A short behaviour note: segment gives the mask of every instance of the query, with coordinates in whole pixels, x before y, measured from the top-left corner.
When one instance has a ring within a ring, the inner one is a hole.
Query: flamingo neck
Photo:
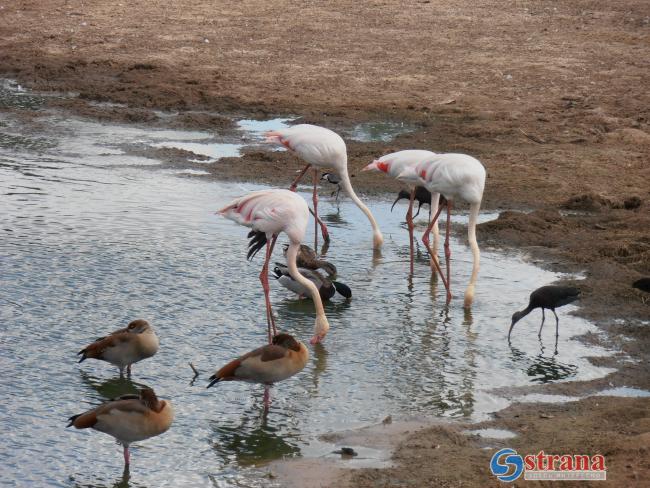
[[[300,273],[297,266],[297,257],[300,246],[299,242],[291,241],[286,254],[286,261],[291,277],[309,290],[312,299],[316,310],[316,321],[314,334],[322,339],[330,328],[325,314],[323,304],[318,289],[315,284]]]
[[[480,252],[476,237],[476,227],[478,219],[480,204],[481,202],[470,204],[470,211],[468,227],[468,239],[471,249],[473,257],[473,264],[471,278],[465,293],[464,305],[466,309],[471,306],[474,296],[474,289],[480,267]]]
[[[373,249],[380,249],[383,243],[383,237],[375,218],[367,207],[357,196],[352,187],[346,167],[344,167],[339,174],[341,180],[340,185],[348,196],[352,199],[355,204],[366,216],[370,222],[373,230]]]

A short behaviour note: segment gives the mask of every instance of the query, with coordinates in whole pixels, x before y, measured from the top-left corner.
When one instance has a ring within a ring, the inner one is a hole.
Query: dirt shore
[[[359,173],[360,168],[377,156],[395,150],[418,147],[443,152],[465,152],[477,156],[489,170],[483,208],[504,210],[498,220],[479,226],[480,245],[516,248],[545,259],[554,269],[583,271],[581,313],[607,331],[609,342],[633,360],[614,362],[619,371],[599,382],[547,385],[546,391],[582,396],[612,384],[650,389],[650,303],[629,283],[650,271],[650,13],[646,0],[579,0],[572,2],[429,1],[353,2],[174,1],[86,2],[77,0],[13,1],[0,5],[0,76],[15,79],[33,89],[79,94],[50,102],[89,117],[137,123],[159,123],[155,110],[179,111],[178,125],[228,131],[228,116],[264,117],[287,114],[334,128],[379,120],[405,121],[417,129],[386,143],[348,142],[349,163],[355,187],[368,194],[397,190],[382,176]],[[507,444],[524,452],[601,453],[607,456],[609,485],[640,486],[650,475],[650,401],[646,399],[593,397],[566,404],[514,404],[485,425],[510,428],[520,435]],[[412,434],[396,449],[394,468],[357,470],[344,476],[349,486],[474,486],[497,483],[488,471],[489,454],[480,440],[458,434],[455,428],[434,427]],[[287,174],[301,165],[293,154],[251,150],[236,164],[225,159],[211,166],[213,177],[287,185]],[[87,102],[124,104],[100,107]]]

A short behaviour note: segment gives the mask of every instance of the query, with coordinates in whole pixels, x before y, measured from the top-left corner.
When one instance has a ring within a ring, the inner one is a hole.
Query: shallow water
[[[327,256],[340,270],[339,280],[351,286],[354,298],[350,304],[337,299],[325,307],[332,328],[324,344],[310,349],[311,359],[303,372],[273,388],[269,416],[263,416],[261,386],[230,383],[206,390],[207,377],[227,361],[265,342],[264,302],[258,276],[262,259],[246,262],[246,230],[213,214],[229,199],[260,186],[222,183],[157,168],[157,160],[126,155],[124,146],[206,141],[203,133],[104,125],[45,111],[33,126],[0,111],[0,316],[1,320],[0,361],[1,384],[0,425],[5,437],[0,453],[4,482],[15,485],[104,487],[122,483],[121,451],[111,438],[100,433],[65,429],[66,418],[108,398],[148,385],[175,404],[177,418],[169,432],[133,447],[130,486],[269,486],[256,464],[285,456],[325,455],[332,447],[316,440],[319,434],[376,423],[387,415],[401,416],[481,418],[504,405],[505,400],[489,392],[490,388],[603,377],[609,370],[591,365],[584,357],[611,354],[573,339],[575,335],[598,331],[593,325],[570,314],[572,305],[561,309],[559,351],[554,352],[554,327],[546,327],[541,344],[536,335],[539,316],[531,314],[515,327],[511,348],[506,339],[511,313],[525,306],[530,291],[559,277],[526,263],[521,257],[485,251],[471,315],[462,310],[462,293],[471,269],[471,255],[461,239],[452,241],[454,301],[446,308],[443,288],[431,281],[426,258],[421,254],[413,281],[407,279],[408,241],[403,221],[404,205],[390,213],[390,201],[369,201],[386,239],[382,258],[372,259],[370,227],[361,213],[343,197],[339,206],[324,196],[319,207],[332,232],[332,244]],[[157,330],[162,346],[157,356],[134,366],[133,381],[119,379],[116,368],[91,360],[77,365],[75,354],[83,345],[137,317],[147,318]],[[313,307],[272,282],[272,299],[280,326],[306,342],[313,328]],[[192,386],[191,360],[202,374]]]

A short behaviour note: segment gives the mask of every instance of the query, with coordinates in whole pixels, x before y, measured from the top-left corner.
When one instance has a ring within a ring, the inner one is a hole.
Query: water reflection
[[[94,396],[98,400],[103,401],[110,400],[126,394],[137,394],[141,389],[150,387],[142,383],[132,381],[130,378],[118,376],[107,380],[98,378],[80,369],[79,375],[83,383],[88,390],[96,392]]]
[[[211,422],[210,426],[213,432],[211,443],[213,450],[225,465],[233,463],[244,467],[282,458],[286,456],[299,456],[300,450],[296,441],[281,434],[277,426],[269,422],[261,401],[257,401],[255,405],[241,413],[241,420],[238,424],[226,425],[222,422]]]
[[[519,349],[510,344],[511,357],[515,364],[523,365],[527,374],[530,378],[532,382],[541,384],[568,379],[577,375],[578,367],[574,364],[559,362],[557,352],[550,355],[545,355],[543,345],[540,353],[532,358]]]

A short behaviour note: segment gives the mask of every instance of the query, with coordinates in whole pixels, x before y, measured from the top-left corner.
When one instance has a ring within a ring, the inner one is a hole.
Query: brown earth
[[[370,120],[406,121],[419,128],[388,143],[348,143],[353,184],[364,193],[381,193],[399,188],[378,175],[359,174],[359,169],[380,154],[416,146],[443,152],[464,152],[477,156],[489,170],[483,208],[507,209],[498,220],[479,226],[479,241],[484,245],[515,248],[543,258],[554,269],[585,271],[581,313],[597,322],[608,334],[608,342],[635,360],[616,363],[619,371],[606,379],[608,383],[650,389],[648,302],[629,284],[637,277],[650,274],[650,68],[650,8],[646,0],[517,1],[399,1],[263,2],[258,0],[211,2],[199,0],[98,2],[32,0],[0,4],[0,76],[14,78],[33,89],[78,93],[79,97],[51,102],[86,116],[135,123],[161,124],[153,109],[177,111],[176,126],[228,130],[232,114],[253,117],[287,114],[337,129]],[[561,405],[515,405],[498,414],[492,424],[511,428],[521,434],[507,445],[526,451],[606,453],[611,485],[640,487],[648,478],[649,400],[599,397]],[[497,484],[487,471],[488,451],[480,450],[481,442],[438,427],[416,433],[395,451],[396,468],[357,471],[347,478],[350,486],[468,486]],[[213,177],[287,184],[287,175],[301,163],[290,153],[269,153],[252,148],[237,165],[222,160],[211,167]],[[587,394],[599,384],[549,385],[548,390]],[[125,104],[98,107],[87,101]],[[584,338],[597,342],[602,336]]]

